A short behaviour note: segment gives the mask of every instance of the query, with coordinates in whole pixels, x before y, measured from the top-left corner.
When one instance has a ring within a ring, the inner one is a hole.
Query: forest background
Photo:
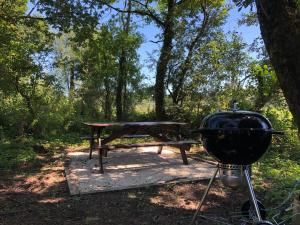
[[[234,3],[222,0],[189,1],[159,0],[140,1],[136,0],[116,1],[52,1],[0,0],[0,148],[0,169],[14,169],[22,163],[34,160],[36,155],[31,143],[47,143],[65,137],[68,141],[79,140],[79,136],[87,131],[81,122],[88,121],[139,121],[170,120],[188,122],[192,128],[198,127],[203,117],[215,111],[228,109],[232,99],[238,99],[240,109],[258,111],[270,119],[275,129],[284,130],[286,135],[273,140],[273,152],[264,159],[269,163],[260,164],[267,177],[276,177],[285,185],[289,185],[300,172],[300,157],[296,123],[293,118],[261,37],[256,37],[251,44],[244,41],[239,29],[228,31],[225,27],[232,10],[236,10]],[[240,12],[239,26],[259,26],[254,4]],[[153,46],[147,54],[139,55],[139,50],[146,41]],[[146,40],[147,33],[155,31],[153,40]],[[147,30],[147,25],[155,29]]]

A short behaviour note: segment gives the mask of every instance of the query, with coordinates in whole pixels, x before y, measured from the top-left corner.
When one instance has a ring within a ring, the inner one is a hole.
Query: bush
[[[265,110],[265,114],[270,120],[275,130],[282,130],[286,133],[282,136],[273,136],[272,145],[266,154],[255,164],[254,169],[255,173],[257,176],[254,180],[259,188],[265,193],[265,200],[271,203],[278,203],[286,197],[296,180],[300,179],[300,144],[297,130],[293,122],[293,118],[290,112],[285,108],[278,108],[270,107]]]

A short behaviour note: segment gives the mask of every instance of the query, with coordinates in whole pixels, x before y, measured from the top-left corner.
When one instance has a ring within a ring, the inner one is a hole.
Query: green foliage
[[[3,100],[2,104],[3,108],[3,117],[0,124],[6,132],[6,136],[14,136],[23,135],[34,128],[34,122],[37,118],[39,108],[42,107],[43,92],[45,93],[51,82],[51,76],[46,76],[43,72],[42,65],[45,66],[45,59],[49,51],[49,43],[52,37],[49,32],[47,24],[43,21],[38,19],[34,20],[30,20],[24,15],[27,8],[27,1],[3,1],[1,5],[2,9],[2,13],[0,23],[0,54],[0,70],[1,74],[0,81],[0,94]]]
[[[81,6],[76,2],[70,2],[60,5],[56,2],[44,0],[38,4],[38,9],[54,19],[49,22],[69,33],[51,34],[46,21],[25,19],[17,21],[13,18],[24,16],[26,9],[26,1],[6,1],[2,4],[5,14],[5,19],[0,21],[0,38],[2,42],[0,61],[2,75],[0,81],[1,112],[0,125],[4,137],[14,137],[28,135],[39,137],[46,137],[58,135],[68,132],[85,132],[81,122],[86,121],[110,121],[116,118],[116,96],[117,82],[122,70],[119,64],[124,50],[126,54],[124,84],[122,95],[126,120],[145,120],[154,119],[152,104],[153,88],[141,74],[141,68],[137,51],[144,39],[136,30],[137,26],[132,16],[129,32],[124,29],[124,14],[118,13],[111,14],[106,9],[93,15],[94,10],[100,9],[103,5],[91,0]],[[175,32],[170,62],[168,64],[168,78],[166,82],[169,94],[166,98],[167,112],[169,119],[186,121],[197,125],[203,116],[220,109],[226,109],[231,99],[237,96],[241,108],[260,110],[267,104],[273,104],[280,93],[275,75],[266,58],[262,60],[252,60],[247,51],[247,47],[237,32],[225,34],[222,30],[229,8],[220,0],[203,2],[195,1],[185,1],[175,9],[173,19]],[[149,1],[149,10],[157,9],[154,15],[161,19],[164,19],[168,1]],[[132,1],[133,9],[145,9],[142,5]],[[47,61],[52,59],[55,70],[49,71]],[[88,23],[84,36],[80,37],[79,29],[85,29],[83,23]],[[105,23],[98,20],[103,13],[109,18]],[[208,25],[204,26],[204,13],[208,13]],[[88,12],[88,6],[94,7]],[[189,46],[192,50],[189,57]],[[62,15],[59,22],[58,15]],[[177,96],[175,90],[178,86]],[[55,41],[51,42],[54,35]],[[72,14],[78,11],[78,15]]]
[[[254,3],[254,0],[233,0],[233,1],[239,8],[240,11],[243,7],[247,8],[246,7],[250,6],[252,7]]]
[[[291,113],[288,109],[287,111],[287,105],[283,105],[283,107],[277,106],[279,107],[267,107],[264,112],[267,117],[272,121],[272,126],[273,124],[274,129],[283,129],[287,131],[293,131],[293,133],[296,129],[295,125],[293,122],[293,118]]]
[[[186,79],[183,89],[183,93],[184,101],[176,106],[170,104],[168,111],[172,118],[180,119],[189,122],[199,123],[202,118],[209,113],[219,110],[225,110],[229,108],[229,102],[238,96],[239,106],[244,109],[251,109],[253,106],[253,99],[250,98],[254,95],[252,90],[254,85],[251,80],[249,66],[251,59],[246,52],[246,45],[242,40],[240,36],[235,32],[226,35],[222,32],[218,30],[213,32],[205,44],[201,45],[195,54],[192,67],[192,71]]]
[[[33,166],[36,168],[43,165],[43,164],[47,158],[56,154],[61,154],[64,152],[62,150],[67,147],[75,147],[79,145],[84,146],[81,141],[78,134],[72,134],[69,132],[68,134],[60,135],[52,135],[47,137],[43,137],[43,139],[39,139],[31,137],[20,137],[4,141],[0,139],[0,173],[2,170],[7,171],[16,171],[20,170],[24,172],[23,168],[27,169]],[[45,152],[34,151],[34,146],[42,146],[45,148]],[[86,141],[85,146],[88,147],[88,143]]]
[[[32,148],[29,146],[23,143],[18,144],[4,143],[5,144],[0,144],[0,150],[1,148],[0,155],[0,170],[8,170],[15,169],[24,164],[32,162],[35,160],[36,155]]]
[[[265,114],[270,120],[275,130],[282,130],[286,133],[282,136],[278,136],[274,135],[272,145],[268,152],[263,157],[260,161],[255,164],[254,170],[257,177],[254,179],[259,189],[265,193],[265,200],[274,205],[274,203],[278,204],[286,197],[296,181],[300,179],[300,142],[298,138],[298,133],[293,121],[291,113],[284,107],[283,108],[277,107],[269,107],[265,109]],[[298,194],[300,190],[298,186]]]
[[[94,29],[98,23],[98,18],[102,15],[101,4],[97,1],[92,0],[78,1],[67,1],[59,2],[61,1],[43,0],[33,0],[34,4],[37,4],[37,10],[42,13],[48,18],[48,22],[56,29],[58,29],[61,31],[67,32],[73,29],[76,34],[76,38],[81,41],[86,39],[89,35]]]

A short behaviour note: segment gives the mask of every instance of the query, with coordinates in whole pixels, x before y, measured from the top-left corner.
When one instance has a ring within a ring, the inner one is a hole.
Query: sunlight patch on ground
[[[59,197],[57,198],[47,198],[37,201],[39,203],[57,203],[62,202],[66,200],[67,199]]]
[[[47,192],[50,188],[54,187],[60,183],[65,181],[65,179],[62,175],[61,177],[57,172],[52,172],[45,175],[43,174],[32,176],[30,176],[24,179],[24,180],[20,186],[24,188],[24,190],[34,193],[43,193]]]
[[[118,190],[156,185],[160,185],[170,183],[176,183],[210,178],[214,170],[212,165],[194,160],[189,158],[189,165],[184,165],[178,149],[163,148],[162,154],[157,154],[157,147],[146,148],[120,149],[108,153],[108,157],[104,157],[104,174],[99,173],[98,157],[95,151],[91,160],[88,159],[88,151],[84,152],[70,152],[67,156],[69,163],[65,170],[68,183],[71,195]]]
[[[168,192],[164,192],[166,193],[163,195],[161,195],[150,198],[150,202],[153,204],[163,205],[168,207],[181,208],[190,209],[194,210],[197,206],[197,201],[191,201],[181,196],[178,196]]]

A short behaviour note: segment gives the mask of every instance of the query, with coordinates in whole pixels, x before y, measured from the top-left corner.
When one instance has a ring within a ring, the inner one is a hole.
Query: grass
[[[255,184],[257,190],[264,194],[264,200],[272,204],[278,204],[284,200],[288,195],[292,189],[294,185],[300,178],[300,143],[295,132],[293,133],[287,133],[285,137],[281,137],[281,138],[274,141],[273,146],[254,166],[253,169],[255,176],[254,180]],[[300,187],[298,186],[295,193],[294,192],[294,197],[300,194]]]
[[[134,110],[137,114],[144,115],[150,114],[150,113],[154,111],[155,104],[153,100],[143,100],[141,103],[136,106],[135,105],[135,110]]]
[[[7,143],[4,143],[0,144],[0,169],[3,170],[11,170],[21,166],[23,164],[25,164],[34,161],[36,157],[36,154],[30,146],[26,144],[5,142]]]
[[[34,163],[38,161],[38,154],[34,150],[32,146],[37,145],[42,145],[47,150],[47,154],[51,155],[54,151],[68,146],[71,147],[77,146],[82,144],[80,139],[78,135],[65,135],[57,137],[54,136],[43,139],[35,139],[31,137],[23,137],[15,139],[3,141],[0,144],[0,170],[5,171],[11,171],[19,169],[27,164]]]
[[[53,152],[62,148],[69,147],[75,147],[79,146],[84,147],[89,147],[89,141],[80,141],[80,135],[74,134],[72,135],[52,136],[42,139],[35,139],[31,137],[25,137],[4,141],[0,145],[0,170],[5,171],[13,171],[18,169],[31,163],[38,163],[38,154],[34,150],[32,146],[35,145],[42,145],[47,151],[50,156]],[[123,143],[126,144],[134,143],[144,141],[146,142],[153,139],[149,138],[138,139],[136,138],[131,138],[129,139],[118,139],[113,142],[113,144]]]

